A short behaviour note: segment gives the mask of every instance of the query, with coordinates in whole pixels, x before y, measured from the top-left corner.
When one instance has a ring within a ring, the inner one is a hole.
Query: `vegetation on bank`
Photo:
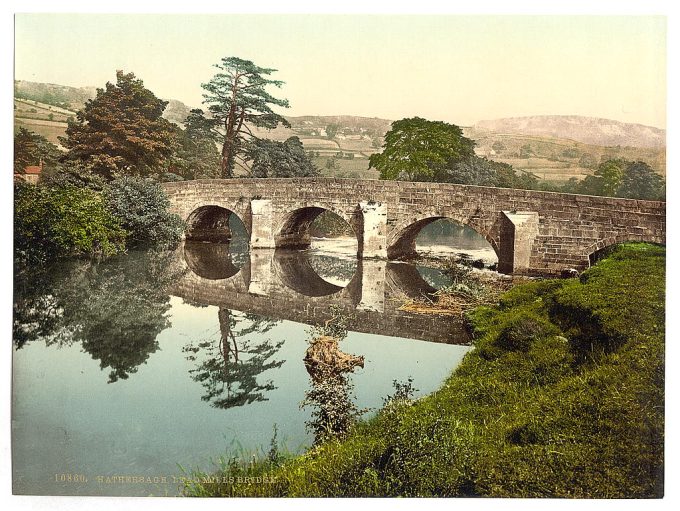
[[[140,178],[124,177],[101,185],[102,190],[65,180],[35,186],[21,183],[14,185],[14,234],[15,262],[19,265],[42,263],[62,257],[74,256],[105,257],[120,253],[131,247],[167,247],[179,242],[185,225],[179,216],[169,213],[169,201],[158,183]]]
[[[647,244],[629,244],[618,247],[578,279],[535,281],[517,286],[503,295],[498,305],[481,307],[469,314],[475,347],[438,391],[415,402],[403,397],[390,401],[372,420],[358,423],[342,441],[329,440],[298,457],[283,459],[277,451],[259,461],[225,460],[218,475],[195,474],[184,493],[194,496],[446,496],[633,498],[663,496],[665,249]]]

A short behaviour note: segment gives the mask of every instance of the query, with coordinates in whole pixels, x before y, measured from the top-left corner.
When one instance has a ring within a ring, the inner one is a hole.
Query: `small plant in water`
[[[343,374],[351,373],[356,366],[364,367],[364,358],[344,353],[339,349],[338,344],[346,336],[350,318],[335,307],[331,307],[332,317],[321,326],[314,326],[310,332],[309,346],[304,359],[305,365],[310,376],[311,388],[306,393],[300,407],[302,409],[311,404],[314,408],[311,419],[305,425],[314,434],[317,445],[333,438],[342,438],[366,410],[360,410],[354,402],[353,385]]]
[[[335,338],[339,341],[343,339],[347,336],[349,324],[354,318],[354,316],[343,312],[337,305],[332,305],[328,308],[331,314],[331,318],[322,325],[315,325],[308,331],[313,343],[313,340],[319,337],[326,336]]]

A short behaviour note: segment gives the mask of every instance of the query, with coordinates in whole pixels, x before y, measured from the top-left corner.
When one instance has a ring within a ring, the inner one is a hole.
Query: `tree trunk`
[[[234,174],[235,149],[233,140],[226,138],[222,148],[221,169],[221,177],[225,179],[233,178]]]

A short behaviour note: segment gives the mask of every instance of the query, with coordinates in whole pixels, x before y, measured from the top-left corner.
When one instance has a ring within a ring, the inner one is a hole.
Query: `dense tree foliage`
[[[171,159],[169,171],[183,179],[195,179],[216,178],[220,177],[221,158],[215,142],[216,137],[220,134],[216,132],[214,119],[206,118],[203,111],[199,109],[192,109],[186,119],[184,131],[180,127],[175,127],[176,147]]]
[[[665,200],[665,188],[663,180],[647,163],[639,161],[627,163],[622,177],[621,184],[617,192],[617,196],[621,197],[647,199],[652,200]]]
[[[83,161],[92,172],[109,180],[122,175],[133,175],[146,176],[159,173],[160,164],[172,154],[174,135],[172,124],[161,116],[168,102],[160,100],[150,91],[144,87],[142,80],[135,78],[135,74],[118,71],[116,84],[107,83],[105,89],[98,89],[96,97],[88,101],[83,109],[77,113],[77,120],[68,124],[65,138],[59,139],[68,150],[67,159]]]
[[[665,186],[662,177],[656,173],[647,163],[639,161],[632,162],[624,159],[613,159],[602,162],[592,176],[587,176],[581,183],[569,183],[564,191],[593,195],[653,200],[665,200]]]
[[[126,233],[119,221],[107,207],[103,197],[93,190],[68,185],[61,187],[52,187],[17,184],[15,189],[14,245],[16,259],[20,261],[36,262],[65,255],[111,255],[124,249]]]
[[[128,246],[169,246],[180,240],[184,225],[179,216],[168,213],[169,201],[158,183],[140,178],[124,177],[104,185],[104,192],[96,190],[79,181],[76,173],[63,172],[54,176],[46,183],[37,186],[20,183],[15,185],[14,210],[14,234],[15,258],[17,263],[41,263],[64,256],[109,256],[122,251]]]
[[[280,87],[284,82],[268,78],[276,69],[258,67],[253,62],[235,57],[227,57],[214,66],[220,71],[208,82],[202,85],[205,90],[204,99],[215,123],[222,130],[221,177],[226,178],[233,177],[236,164],[244,165],[243,159],[246,141],[253,137],[251,127],[274,129],[280,123],[290,128],[288,121],[273,111],[270,105],[287,108],[289,105],[287,100],[274,98],[266,89],[271,86]]]
[[[416,181],[433,181],[444,167],[474,156],[474,142],[463,136],[462,131],[458,126],[439,121],[431,121],[416,117],[393,122],[391,128],[386,134],[382,152],[371,155],[369,162],[370,167],[379,170],[382,179],[398,179]]]
[[[170,202],[159,184],[148,179],[133,177],[122,177],[111,182],[106,188],[104,193],[109,208],[129,234],[127,244],[130,247],[142,245],[149,246],[172,245],[180,241],[184,228],[184,224],[180,217],[168,212]]]
[[[517,174],[511,165],[491,160],[474,155],[458,161],[454,161],[438,170],[433,179],[438,182],[447,182],[460,184],[509,188],[533,189],[537,187],[538,181],[536,177],[528,173]]]
[[[253,176],[261,178],[274,177],[310,177],[319,175],[319,170],[312,162],[305,150],[302,143],[298,137],[294,136],[282,142],[266,139],[255,139],[248,144],[247,159],[252,161],[251,166]]]
[[[53,170],[57,168],[61,154],[57,147],[42,136],[21,127],[14,135],[14,172],[22,175],[26,166],[33,166],[38,165],[42,162],[45,170]]]

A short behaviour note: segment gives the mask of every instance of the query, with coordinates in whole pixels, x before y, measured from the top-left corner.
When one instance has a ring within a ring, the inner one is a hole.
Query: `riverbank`
[[[400,399],[389,404],[371,420],[358,424],[345,440],[327,442],[301,456],[282,460],[276,453],[258,462],[242,464],[234,460],[213,476],[195,474],[195,481],[185,489],[188,496],[459,496],[629,498],[663,496],[665,249],[648,244],[622,245],[577,279],[536,281],[516,286],[502,296],[498,305],[479,307],[469,314],[475,348],[437,392],[416,401]]]

